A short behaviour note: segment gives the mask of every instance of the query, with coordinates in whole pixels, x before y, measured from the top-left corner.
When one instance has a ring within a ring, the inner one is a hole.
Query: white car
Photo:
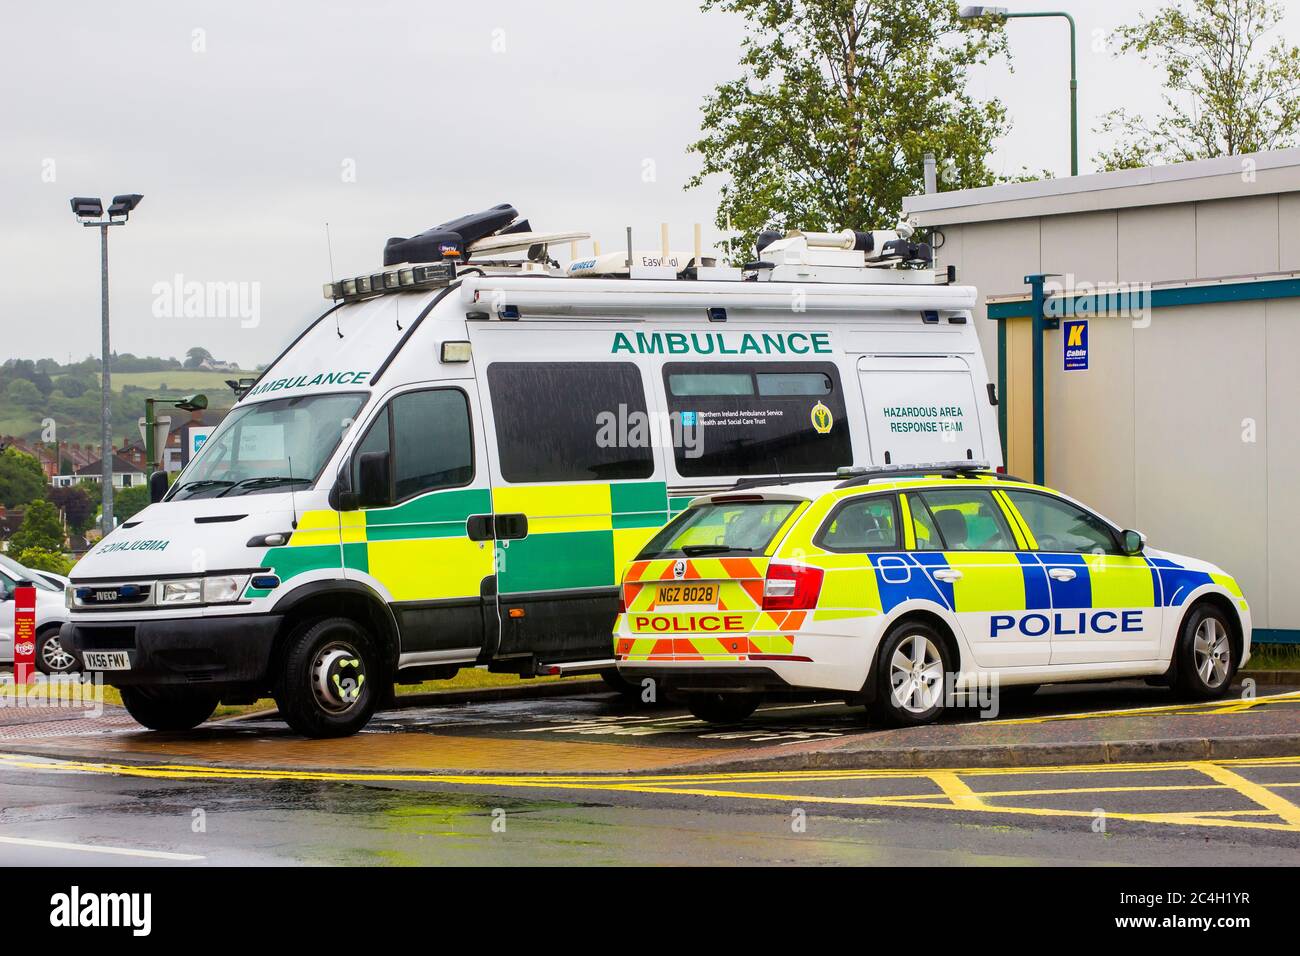
[[[0,663],[12,663],[14,658],[14,589],[20,580],[32,580],[36,590],[36,661],[38,669],[45,673],[66,673],[76,669],[76,660],[63,646],[59,639],[60,628],[69,618],[63,591],[38,573],[19,564],[6,557],[0,556],[0,619]]]

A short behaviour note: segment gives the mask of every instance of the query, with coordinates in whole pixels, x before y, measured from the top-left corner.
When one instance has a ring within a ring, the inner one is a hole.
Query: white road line
[[[46,840],[0,836],[0,844],[5,844],[50,849],[70,850],[133,857],[138,857],[176,861],[190,861],[206,859],[201,855],[188,854],[130,848],[71,843]]]

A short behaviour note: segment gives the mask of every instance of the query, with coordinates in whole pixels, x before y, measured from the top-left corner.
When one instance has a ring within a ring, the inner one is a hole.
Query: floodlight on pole
[[[83,226],[99,228],[101,239],[101,339],[102,360],[101,381],[101,533],[106,536],[113,530],[113,462],[111,404],[111,386],[108,281],[108,227],[125,224],[131,212],[143,198],[140,194],[122,194],[114,197],[106,218],[101,198],[95,197],[73,197],[70,202],[74,215]]]

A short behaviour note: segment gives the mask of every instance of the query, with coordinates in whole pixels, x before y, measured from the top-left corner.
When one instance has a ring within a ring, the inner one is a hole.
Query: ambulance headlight
[[[161,582],[159,590],[158,605],[175,605],[198,604],[202,599],[202,579],[195,578],[191,579],[174,580]]]
[[[238,600],[242,593],[248,580],[248,575],[225,575],[204,577],[202,585],[203,603],[224,603]]]
[[[158,594],[158,606],[176,606],[233,602],[240,598],[248,580],[249,575],[212,575],[207,577],[163,581],[159,583]]]

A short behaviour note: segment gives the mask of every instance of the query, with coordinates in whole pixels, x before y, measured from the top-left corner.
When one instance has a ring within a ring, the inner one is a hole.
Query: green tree
[[[1097,155],[1098,165],[1110,170],[1234,155],[1294,146],[1300,129],[1300,47],[1266,39],[1283,18],[1283,6],[1273,0],[1187,0],[1164,8],[1116,31],[1120,54],[1135,53],[1143,60],[1163,67],[1165,74],[1164,110],[1152,120],[1120,108],[1106,114],[1097,132],[1118,137],[1114,147]]]
[[[62,513],[69,529],[77,533],[83,533],[88,528],[96,514],[96,503],[83,485],[80,484],[66,487],[53,487],[48,490],[47,497]]]
[[[963,188],[990,184],[994,178],[984,163],[993,139],[1006,129],[1005,108],[995,100],[979,102],[965,92],[966,69],[1005,51],[1005,37],[998,19],[959,20],[956,0],[705,0],[703,8],[737,14],[746,21],[739,77],[715,88],[703,105],[702,138],[690,146],[704,161],[686,188],[700,186],[707,175],[724,176],[716,225],[726,230],[728,219],[748,249],[762,228],[887,228],[897,221],[904,196],[923,191],[923,154],[935,152],[946,187]]]
[[[113,508],[114,515],[119,523],[127,521],[137,513],[147,507],[150,502],[147,484],[141,484],[115,490]]]
[[[200,347],[192,347],[186,351],[186,357],[182,366],[187,369],[198,369],[204,360],[212,360],[213,357],[207,349]]]
[[[9,382],[6,388],[6,396],[9,401],[26,408],[34,408],[41,404],[43,397],[37,386],[30,379],[18,378]]]
[[[66,575],[71,567],[71,562],[60,553],[39,548],[29,547],[15,554],[14,559],[24,566],[33,570],[49,571],[57,574]]]
[[[48,486],[45,474],[36,458],[10,446],[0,453],[0,503],[7,508],[14,508],[40,498],[44,495]]]
[[[46,551],[61,552],[64,544],[64,534],[57,509],[52,503],[44,500],[38,500],[32,502],[27,506],[21,526],[10,538],[10,549],[16,553],[32,548]]]

